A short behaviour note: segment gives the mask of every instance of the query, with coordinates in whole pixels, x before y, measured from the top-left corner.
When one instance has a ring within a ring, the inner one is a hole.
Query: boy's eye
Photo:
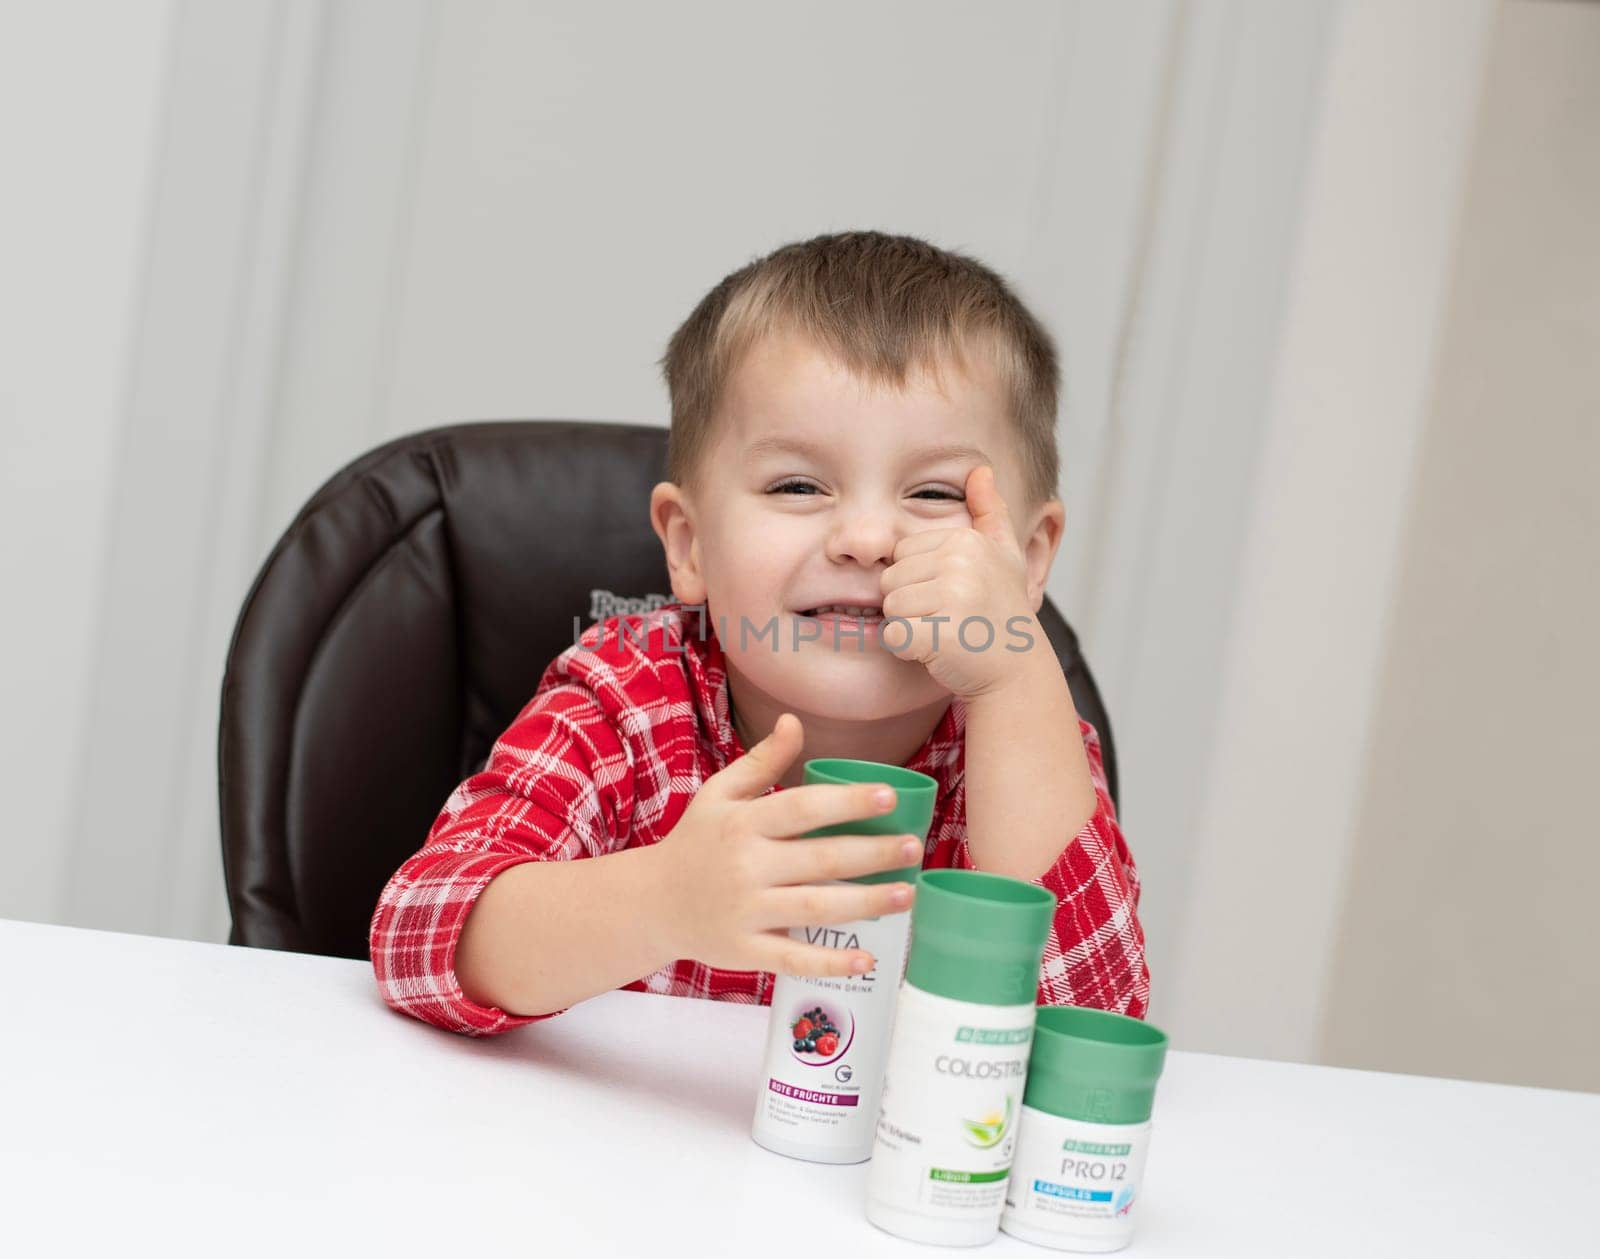
[[[808,482],[790,479],[776,484],[766,492],[772,494],[786,493],[811,494],[818,492],[818,487]],[[916,491],[911,497],[918,498],[930,498],[936,501],[964,501],[964,496],[956,493],[932,488]]]

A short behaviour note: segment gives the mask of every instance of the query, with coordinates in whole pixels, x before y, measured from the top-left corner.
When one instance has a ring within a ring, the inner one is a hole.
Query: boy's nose
[[[899,534],[892,513],[864,510],[840,518],[831,532],[825,549],[829,559],[841,563],[852,561],[868,568],[892,562],[894,550]]]

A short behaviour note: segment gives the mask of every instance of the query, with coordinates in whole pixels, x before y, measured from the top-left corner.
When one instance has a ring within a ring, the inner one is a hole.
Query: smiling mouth
[[[799,615],[810,618],[838,618],[847,620],[878,621],[883,619],[881,607],[864,605],[824,605],[817,608],[803,610]]]

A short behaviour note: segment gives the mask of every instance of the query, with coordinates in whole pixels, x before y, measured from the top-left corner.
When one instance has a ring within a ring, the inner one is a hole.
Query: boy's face
[[[1062,507],[1054,498],[1025,516],[1021,463],[1003,398],[987,366],[975,366],[973,379],[948,366],[941,382],[925,375],[911,377],[904,392],[868,386],[801,336],[773,336],[752,347],[728,384],[694,494],[666,481],[652,493],[652,520],[666,548],[674,596],[686,604],[702,604],[724,647],[737,709],[757,719],[782,712],[842,722],[878,721],[926,710],[941,712],[951,696],[919,663],[896,657],[872,635],[865,642],[822,621],[822,637],[808,641],[818,623],[800,624],[806,613],[826,604],[882,605],[881,575],[894,561],[895,544],[914,533],[971,526],[963,491],[970,470],[989,462],[1012,517],[1027,564],[1034,611],[1060,536]],[[1009,641],[1005,626],[996,626],[995,651]],[[955,625],[939,626],[941,642],[953,640]],[[902,643],[903,633],[890,629],[891,642]]]

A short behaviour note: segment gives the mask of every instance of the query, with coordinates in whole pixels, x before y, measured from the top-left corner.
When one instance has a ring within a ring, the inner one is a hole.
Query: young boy
[[[1078,717],[1058,661],[1036,619],[1065,516],[1055,492],[1057,360],[1050,336],[988,267],[912,238],[853,231],[789,245],[723,279],[672,337],[663,364],[671,398],[669,478],[652,491],[651,520],[664,546],[675,602],[592,626],[547,668],[535,695],[494,747],[485,767],[454,790],[420,850],[388,882],[370,926],[371,955],[382,997],[397,1009],[465,1034],[501,1033],[616,987],[769,1004],[774,972],[836,976],[872,968],[870,953],[798,943],[786,930],[905,910],[913,885],[829,882],[909,864],[988,870],[1041,884],[1059,901],[1039,978],[1039,1000],[1144,1014],[1149,992],[1136,870],[1108,796],[1096,732]],[[835,755],[910,766],[940,783],[929,836],[795,838],[812,829],[887,812],[893,797],[872,786],[799,785],[803,759]]]

